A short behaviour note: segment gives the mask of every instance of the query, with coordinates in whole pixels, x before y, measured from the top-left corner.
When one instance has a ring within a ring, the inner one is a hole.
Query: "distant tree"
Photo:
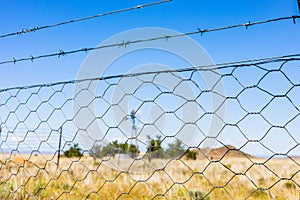
[[[161,140],[161,136],[156,136],[156,139],[154,139],[149,136],[147,136],[147,137],[149,141],[148,140],[147,154],[148,154],[147,156],[149,160],[149,161],[154,158],[162,158],[166,157],[164,155],[164,151],[161,145],[162,141]]]
[[[95,159],[97,157],[103,158],[101,157],[103,157],[102,152],[102,145],[98,144],[95,144],[92,148],[92,149],[89,154],[91,155],[89,156],[91,156]]]
[[[186,158],[192,160],[196,160],[197,158],[197,152],[196,151],[192,151],[188,149],[185,153]]]
[[[64,152],[64,156],[69,157],[69,158],[72,157],[80,157],[84,155],[80,152],[82,151],[81,148],[80,149],[78,143],[75,144],[72,144],[74,145],[69,148],[71,149],[68,149],[68,150]]]
[[[140,152],[137,146],[132,144],[129,145],[128,143],[118,143],[118,141],[116,140],[102,147],[101,145],[94,145],[94,147],[92,149],[91,155],[97,157],[102,158],[106,156],[113,156],[113,157],[117,154],[125,154],[129,153],[133,156]]]
[[[127,145],[129,144],[126,144],[127,148],[126,146],[125,152],[131,154],[129,155],[133,158],[136,158],[140,152],[137,145],[131,144]]]
[[[110,156],[114,157],[118,152],[118,148],[119,148],[118,146],[117,141],[112,142],[114,143],[109,143],[108,145],[104,146],[103,147],[101,150],[101,155],[97,155],[100,157]]]
[[[140,152],[137,146],[132,144],[131,143],[126,151],[130,153],[137,154],[135,153],[140,153]]]
[[[181,157],[184,153],[185,152],[185,148],[182,142],[178,139],[176,139],[175,143],[168,144],[169,147],[167,148],[166,153],[166,154],[172,158],[177,158]]]

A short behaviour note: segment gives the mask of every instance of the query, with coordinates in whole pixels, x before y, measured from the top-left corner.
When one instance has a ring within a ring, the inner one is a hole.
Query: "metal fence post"
[[[61,127],[59,130],[59,143],[58,150],[57,165],[57,169],[59,166],[60,158],[61,150],[61,146],[62,132],[63,128]]]

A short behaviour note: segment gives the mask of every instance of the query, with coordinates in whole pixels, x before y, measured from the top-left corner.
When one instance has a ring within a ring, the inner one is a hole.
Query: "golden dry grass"
[[[298,173],[300,160],[282,159],[273,159],[267,162],[262,159],[251,158],[251,162],[248,158],[238,158],[226,157],[219,162],[212,162],[206,159],[200,159],[195,161],[181,160],[174,160],[170,162],[162,169],[154,170],[145,170],[145,173],[131,173],[124,171],[119,171],[111,168],[99,160],[95,160],[89,156],[85,156],[81,158],[62,158],[58,170],[56,167],[56,158],[51,155],[22,155],[14,156],[7,154],[1,154],[0,189],[0,199],[113,199],[203,199],[245,199],[300,199],[300,173]],[[151,164],[153,166],[160,164],[161,160],[153,160]],[[145,167],[142,165],[135,165],[134,172],[139,167]],[[142,172],[144,169],[138,169]]]

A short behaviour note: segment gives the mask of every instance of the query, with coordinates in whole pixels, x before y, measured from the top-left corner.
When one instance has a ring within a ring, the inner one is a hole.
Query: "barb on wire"
[[[0,62],[0,65],[12,63],[16,64],[17,62],[28,61],[28,60],[32,61],[35,59],[39,59],[49,57],[60,57],[63,55],[73,54],[81,52],[86,52],[94,50],[101,49],[116,47],[125,47],[131,44],[142,43],[160,40],[168,40],[168,39],[199,34],[203,35],[205,33],[219,31],[241,27],[246,27],[264,24],[280,21],[292,19],[295,23],[296,19],[300,18],[300,14],[296,16],[284,17],[271,19],[262,21],[250,22],[248,22],[244,24],[239,24],[222,27],[215,28],[211,29],[199,29],[199,28],[195,31],[187,32],[178,34],[170,35],[165,35],[157,37],[141,39],[129,41],[123,41],[120,43],[110,44],[96,47],[84,48],[73,50],[67,51],[59,50],[59,52],[41,55],[33,57],[33,56],[28,57],[24,58],[9,60]]]
[[[133,7],[126,8],[108,12],[94,15],[76,19],[71,20],[49,25],[37,26],[33,28],[29,28],[23,29],[20,31],[10,33],[6,34],[0,36],[0,39],[3,38],[17,35],[21,35],[26,33],[35,32],[44,29],[51,28],[59,26],[77,22],[89,20],[95,18],[102,17],[119,13],[139,9],[146,7],[148,7],[164,3],[170,2],[173,0],[160,0],[162,1],[153,2],[145,4],[137,5]]]

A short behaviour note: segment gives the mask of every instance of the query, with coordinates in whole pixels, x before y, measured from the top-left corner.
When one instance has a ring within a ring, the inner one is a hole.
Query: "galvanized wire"
[[[161,0],[163,1],[152,2],[150,3],[137,5],[133,7],[126,8],[108,12],[94,15],[81,18],[74,19],[66,21],[53,24],[50,25],[36,26],[33,28],[26,28],[21,30],[23,31],[19,31],[6,34],[0,36],[0,39],[12,36],[18,35],[22,35],[28,33],[35,32],[40,30],[52,28],[68,24],[84,21],[92,19],[106,16],[124,12],[130,11],[143,8],[149,7],[157,5],[164,3],[170,2],[173,0]]]
[[[20,58],[18,59],[14,58],[10,60],[2,61],[1,60],[0,65],[12,63],[15,64],[18,62],[28,61],[32,61],[39,59],[51,57],[57,57],[59,58],[67,55],[80,53],[81,52],[89,52],[93,50],[103,49],[115,47],[125,47],[132,44],[143,43],[160,40],[166,40],[179,37],[189,36],[197,34],[201,34],[218,31],[222,31],[235,28],[244,27],[249,28],[247,27],[253,26],[271,23],[288,20],[293,20],[294,24],[296,21],[300,16],[296,15],[294,16],[284,17],[265,20],[261,21],[251,22],[250,21],[246,23],[232,25],[223,27],[219,27],[211,29],[203,29],[197,28],[197,30],[173,35],[163,35],[159,37],[147,38],[137,39],[130,41],[120,41],[120,43],[111,44],[95,47],[87,47],[68,51],[60,50],[58,52],[46,54],[35,56],[31,55],[30,57]]]
[[[0,89],[0,125],[1,129],[0,158],[0,199],[187,199],[295,199],[300,196],[299,123],[300,118],[299,89],[300,62],[299,55],[264,59],[211,66],[198,66],[173,70],[131,74],[13,88]],[[166,157],[149,157],[149,140],[143,137],[148,133],[153,138],[158,134],[164,150],[177,139],[183,141],[184,151],[174,157],[165,151]],[[117,138],[119,142],[131,143],[135,139],[141,151],[137,157],[126,157],[119,147],[114,150],[120,154],[101,156],[95,149],[98,144],[109,146]],[[215,73],[218,78],[213,85],[223,83],[226,91],[223,95],[201,83],[201,73]],[[78,92],[88,96],[90,84],[99,84],[99,90],[95,91],[92,101],[85,105],[81,104],[73,91],[74,87],[80,88]],[[95,104],[94,118],[85,119],[86,128],[75,120],[82,109],[88,108],[91,103]],[[208,96],[219,96],[222,100],[221,104],[227,107],[225,116],[221,117],[217,110],[212,110]],[[207,125],[211,116],[218,116],[223,127],[216,133],[209,136]],[[60,152],[64,154],[77,142],[83,155],[76,157],[61,157],[59,166],[57,159]],[[131,134],[131,106],[136,109],[136,135]],[[157,81],[166,76],[170,77],[171,83],[167,91]],[[195,117],[181,115],[179,110],[191,108],[190,113],[196,113]],[[177,129],[167,129],[160,124],[163,117],[165,124],[179,125]],[[196,136],[193,142],[186,144],[186,137],[191,136],[189,130],[193,130]],[[201,146],[209,139],[215,140],[216,145],[209,148]],[[188,151],[196,152],[197,156],[196,160],[191,160],[186,157]],[[193,89],[193,96],[183,96],[187,86]],[[159,109],[155,115],[149,112],[149,107]],[[180,98],[180,104],[174,103],[173,98]],[[80,108],[74,114],[73,109],[74,104]],[[126,85],[135,80],[135,87]],[[93,123],[99,124],[99,129],[95,130]],[[114,112],[117,116],[111,121]],[[61,150],[58,146],[61,138]],[[123,107],[129,103],[129,108]],[[141,117],[137,112],[142,111]]]

